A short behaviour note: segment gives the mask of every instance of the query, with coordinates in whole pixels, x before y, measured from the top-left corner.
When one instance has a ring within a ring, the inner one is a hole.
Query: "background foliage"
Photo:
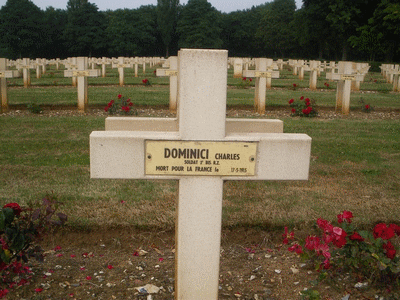
[[[164,56],[175,55],[180,47],[213,48],[229,49],[230,56],[239,56],[293,58],[337,60],[362,60],[395,61],[400,59],[399,35],[400,31],[400,0],[304,0],[301,8],[296,10],[295,0],[276,0],[244,10],[227,13],[223,13],[217,10],[206,0],[189,0],[186,5],[179,4],[179,0],[158,0],[156,5],[148,5],[133,9],[124,9],[99,11],[96,5],[84,0],[69,0],[65,10],[51,7],[42,10],[29,0],[7,0],[6,4],[0,8],[0,56],[10,58],[28,57],[65,58],[71,56]]]

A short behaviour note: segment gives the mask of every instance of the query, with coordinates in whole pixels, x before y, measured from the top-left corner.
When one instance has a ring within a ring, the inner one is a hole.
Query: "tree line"
[[[96,5],[86,0],[69,0],[66,9],[57,9],[50,7],[42,10],[29,0],[7,0],[6,4],[0,8],[0,56],[14,59],[23,57],[38,58],[64,58],[72,56],[106,57],[129,56],[163,56],[176,55],[179,48],[215,48],[228,49],[230,56],[337,60],[398,61],[400,57],[400,0],[303,0],[302,8],[296,9],[295,0],[277,0],[243,10],[227,13],[220,12],[206,0],[189,0],[186,5],[181,5],[178,0],[158,0],[156,5],[147,5],[134,9],[123,9],[100,11]]]

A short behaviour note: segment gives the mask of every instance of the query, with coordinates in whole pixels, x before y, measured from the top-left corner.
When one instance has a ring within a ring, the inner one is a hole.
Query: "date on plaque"
[[[255,176],[255,171],[257,147],[257,142],[222,142],[200,141],[159,141],[147,140],[145,144],[146,149],[145,170],[145,175],[165,175],[210,176]]]

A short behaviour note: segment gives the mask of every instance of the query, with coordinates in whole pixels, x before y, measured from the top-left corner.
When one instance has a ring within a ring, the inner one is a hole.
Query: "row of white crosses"
[[[396,64],[382,64],[380,67],[382,76],[384,76],[387,82],[393,84],[393,91],[396,92],[400,92],[400,65]]]
[[[7,70],[8,68],[8,60],[4,58],[0,58],[0,94],[1,100],[0,113],[4,113],[8,111],[9,110],[7,94],[7,78],[12,78],[20,76],[18,70]]]
[[[177,201],[176,215],[175,299],[214,300],[218,299],[220,246],[223,185],[224,180],[308,180],[311,145],[311,138],[304,134],[282,134],[283,125],[279,120],[226,119],[227,73],[227,50],[211,50],[181,49],[178,54],[178,108],[177,117],[173,119],[154,118],[114,117],[106,119],[106,131],[95,131],[90,134],[90,170],[91,178],[138,179],[166,179],[179,180],[179,197]]]

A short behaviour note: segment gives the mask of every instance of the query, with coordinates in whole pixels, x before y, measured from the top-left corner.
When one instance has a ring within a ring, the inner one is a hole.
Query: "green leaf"
[[[6,207],[8,208],[4,208],[2,211],[5,217],[5,226],[7,226],[7,224],[11,224],[13,221],[15,216],[14,213],[13,209]]]
[[[3,231],[4,231],[5,227],[5,216],[3,212],[3,211],[4,210],[0,211],[0,230]]]

